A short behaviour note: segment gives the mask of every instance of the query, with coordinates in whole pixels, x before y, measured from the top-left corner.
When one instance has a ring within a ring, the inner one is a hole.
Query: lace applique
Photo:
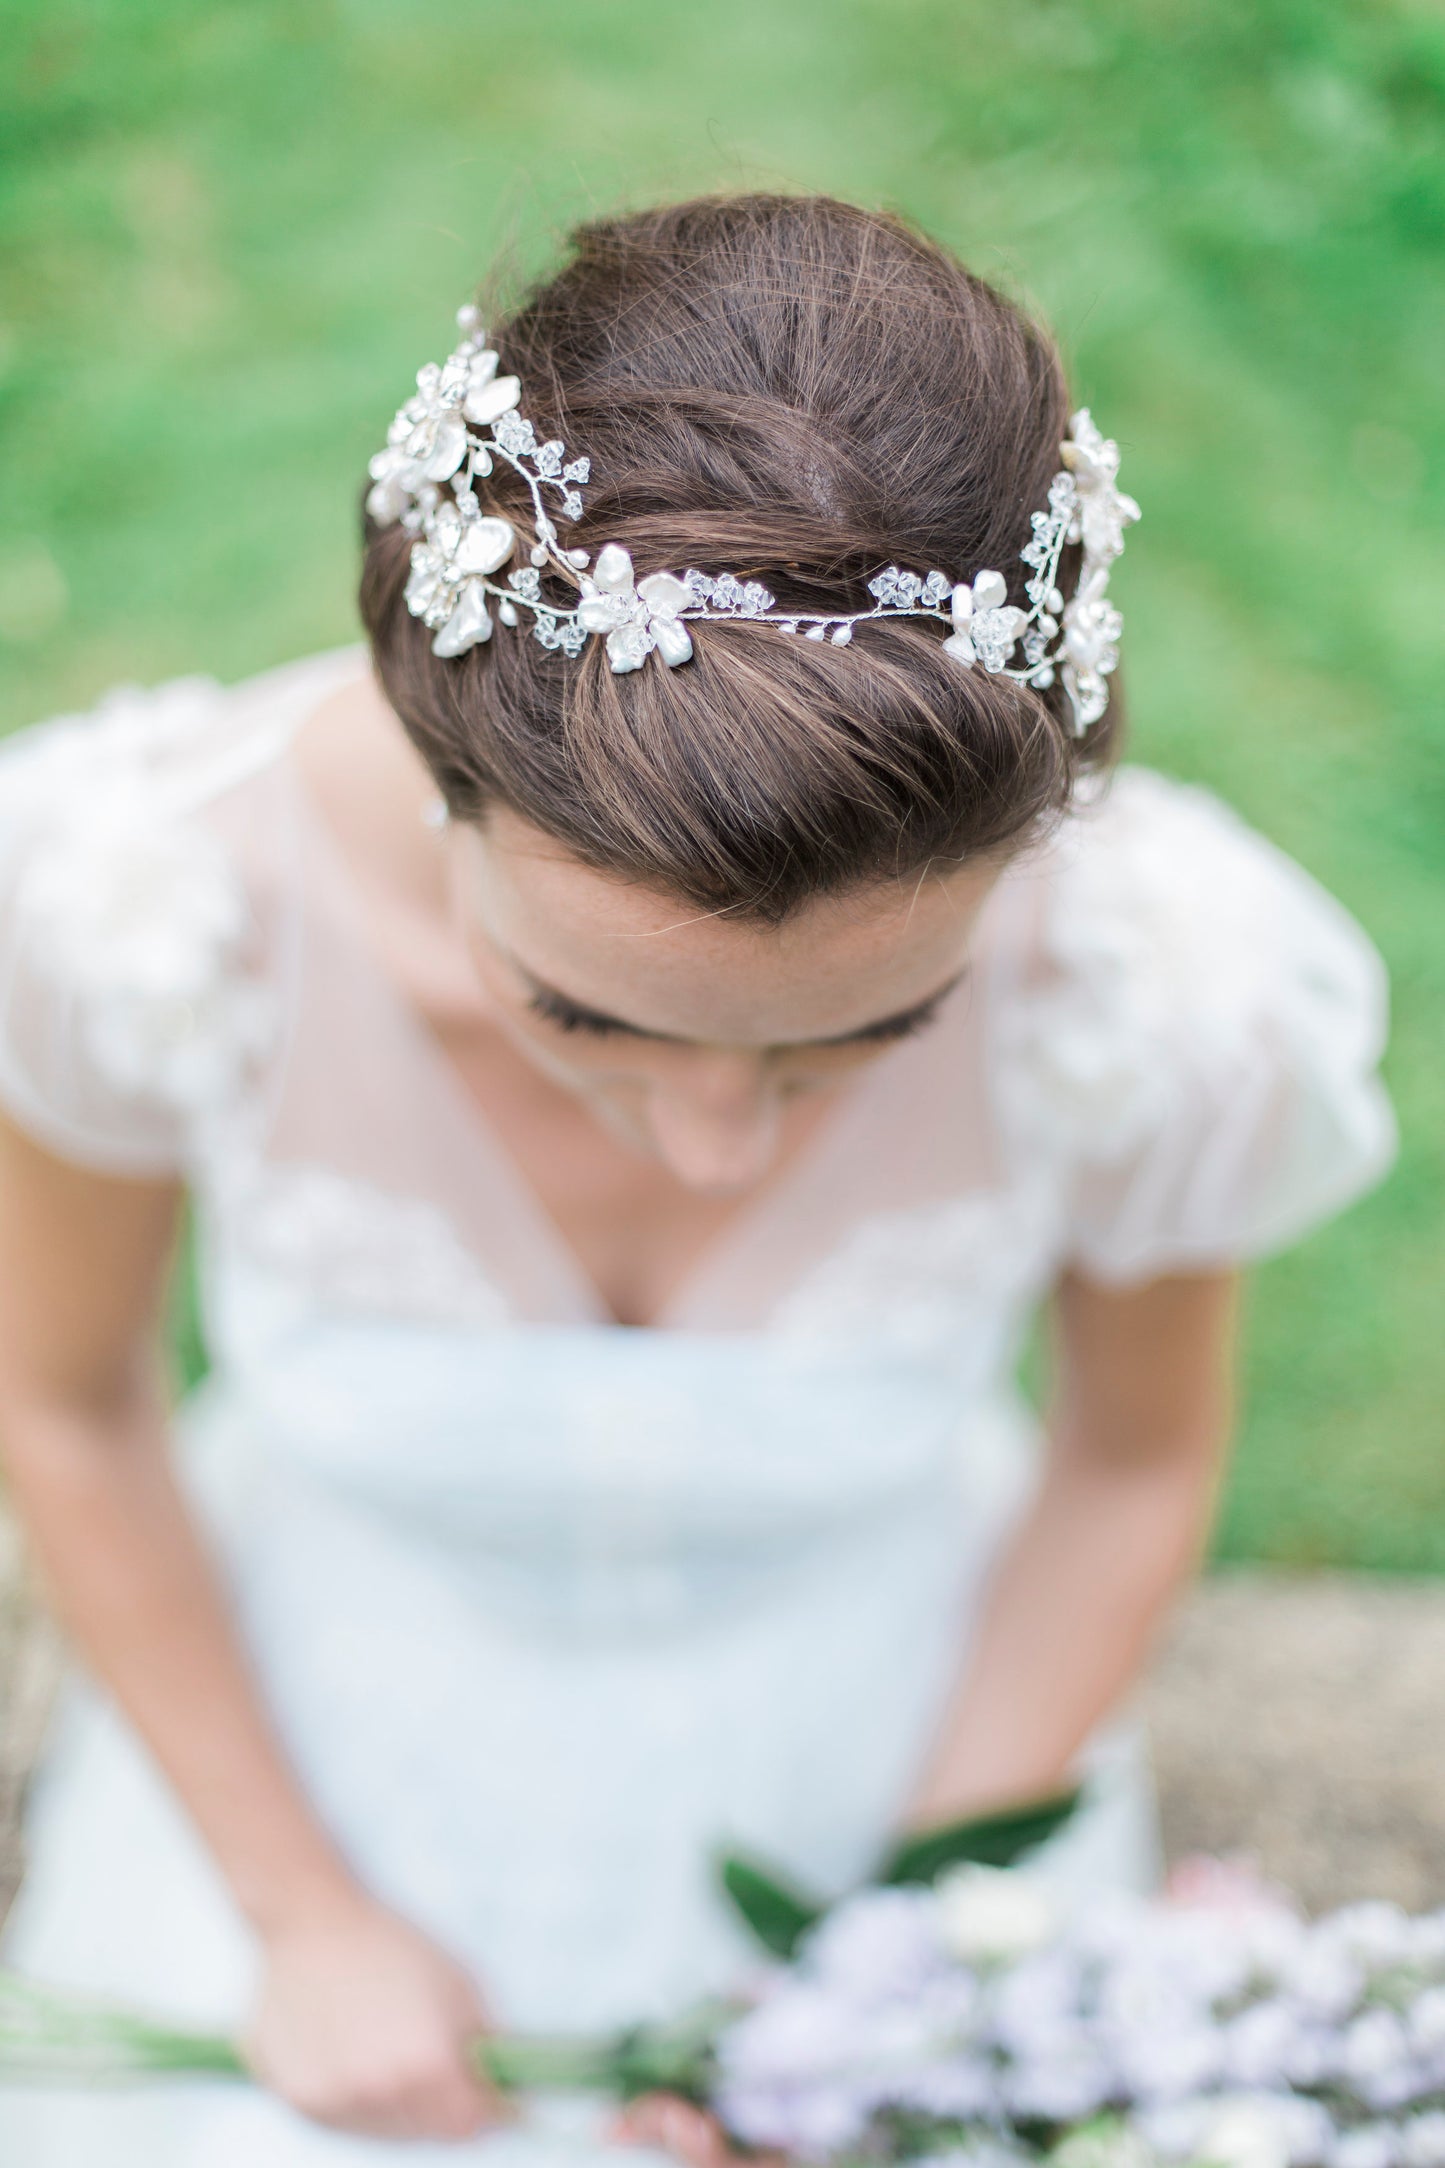
[[[835,1252],[816,1265],[774,1308],[770,1328],[788,1341],[882,1343],[904,1354],[963,1348],[980,1340],[979,1319],[1012,1313],[1034,1280],[1045,1277],[1050,1217],[1046,1192],[1022,1185],[1015,1191],[981,1192],[899,1212],[872,1216],[857,1224]]]
[[[997,1106],[1010,1131],[1027,1150],[1102,1160],[1126,1155],[1160,1127],[1177,1097],[1181,1060],[1224,1071],[1243,1059],[1275,992],[1287,1007],[1290,975],[1280,970],[1275,925],[1280,910],[1279,880],[1259,840],[1213,795],[1131,767],[1120,772],[1109,795],[1061,835],[1043,938],[1046,977],[1008,1002],[999,1020]]]
[[[71,1005],[78,1048],[103,1083],[126,1098],[160,1104],[193,1136],[226,1117],[272,1040],[278,1022],[272,993],[259,972],[257,930],[244,884],[219,838],[193,817],[196,806],[237,771],[235,738],[219,723],[216,681],[194,676],[151,689],[117,687],[86,717],[55,719],[23,758],[17,798],[29,815],[28,849],[15,888],[17,928],[28,971]]]
[[[315,1163],[275,1163],[256,1167],[227,1200],[232,1242],[243,1263],[301,1291],[307,1300],[410,1321],[488,1328],[508,1322],[512,1313],[504,1297],[460,1239],[444,1211],[422,1200],[404,1197]]]

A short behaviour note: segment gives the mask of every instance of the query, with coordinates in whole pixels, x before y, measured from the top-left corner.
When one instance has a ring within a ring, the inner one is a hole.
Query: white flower
[[[499,356],[492,349],[483,349],[472,354],[467,363],[465,384],[461,397],[462,408],[467,419],[480,426],[491,425],[518,406],[520,398],[520,381],[514,376],[498,376]]]
[[[940,2058],[903,2077],[892,2090],[895,2104],[913,2111],[949,2120],[995,2119],[1000,2111],[998,2071],[981,2057],[959,2054]]]
[[[639,668],[655,647],[670,668],[689,660],[694,647],[680,614],[694,603],[694,596],[683,580],[667,572],[650,575],[637,583],[630,554],[617,544],[606,544],[598,553],[590,577],[583,580],[577,619],[588,632],[605,634],[613,674],[624,674]]]
[[[1345,1906],[1320,1923],[1316,1931],[1316,1941],[1351,1955],[1366,1964],[1387,1966],[1408,1962],[1413,1954],[1413,1931],[1410,1919],[1400,1905],[1380,1899]]]
[[[1071,2026],[1040,2034],[1028,2059],[1018,2059],[1001,2079],[1009,2112],[1022,2119],[1040,2118],[1052,2122],[1069,2122],[1094,2113],[1108,2101],[1114,2088],[1114,2075],[1108,2059],[1083,2026]]]
[[[991,674],[1004,670],[1027,621],[1026,612],[1007,603],[1007,582],[999,572],[987,569],[976,576],[971,586],[961,583],[952,590],[951,611],[954,631],[944,643],[945,652],[967,667],[979,661]]]
[[[1221,2068],[1221,2039],[1207,2012],[1162,2011],[1153,2021],[1142,2017],[1115,2039],[1115,2065],[1129,2093],[1148,2105],[1186,2098],[1216,2082]]]
[[[1397,2168],[1401,2155],[1399,2135],[1395,2127],[1388,2122],[1365,2123],[1340,2133],[1326,2151],[1327,2168]]]
[[[1287,2082],[1299,2048],[1300,2030],[1298,2015],[1285,2003],[1271,1999],[1251,2005],[1226,2025],[1223,2040],[1225,2063],[1230,2079],[1242,2085],[1268,2087]]]
[[[940,1877],[935,1886],[940,1936],[949,1952],[966,1963],[1013,1960],[1030,1954],[1054,1938],[1061,1924],[1057,1898],[1045,1880],[1022,1869],[999,1869],[973,1864],[956,1867]]]
[[[494,627],[487,606],[484,579],[505,564],[516,548],[516,534],[510,523],[501,517],[484,517],[469,507],[443,502],[430,519],[427,539],[413,545],[405,597],[409,611],[434,629],[433,652],[451,658],[490,638]]]
[[[1107,705],[1108,691],[1101,681],[1117,667],[1123,623],[1121,614],[1107,599],[1108,568],[1098,564],[1088,572],[1063,610],[1063,648],[1066,682],[1072,681],[1078,712],[1085,725],[1099,719]]]
[[[244,952],[252,928],[244,890],[220,847],[204,830],[158,815],[143,784],[116,775],[105,792],[69,815],[25,869],[18,898],[36,965],[74,1000],[81,1030],[99,1072],[121,1090],[200,1114],[224,1102],[267,1039],[273,1019],[267,998],[245,973]]]
[[[1432,2056],[1445,2055],[1445,1985],[1435,1984],[1419,1995],[1409,2013],[1408,2021],[1411,2044],[1416,2053]]]
[[[1431,2110],[1405,2120],[1400,2127],[1400,2158],[1403,2168],[1445,2168],[1445,2111]]]
[[[832,1991],[868,2001],[901,1994],[917,1997],[924,1986],[936,1978],[944,1962],[935,1907],[928,1890],[906,1888],[868,1889],[834,1907],[808,1936],[807,1953],[808,1970]]]
[[[478,350],[470,338],[457,347],[442,364],[427,363],[417,373],[415,394],[399,408],[389,428],[387,444],[368,464],[374,484],[367,498],[367,512],[381,525],[402,518],[417,497],[425,498],[427,487],[452,479],[468,455],[467,421],[484,426],[496,422],[519,404],[520,386],[517,377],[497,377],[498,355],[490,349]],[[485,458],[476,462],[487,472]]]
[[[1374,2089],[1381,2080],[1390,2091],[1389,2081],[1410,2067],[1410,2041],[1402,2020],[1395,2010],[1365,2010],[1345,2031],[1338,2062],[1342,2075],[1369,2099],[1374,2099]]]
[[[786,1974],[764,2000],[725,2033],[718,2047],[721,2081],[717,2102],[730,2129],[752,2144],[780,2147],[809,2156],[830,2152],[855,2140],[871,2112],[871,2097],[855,2080],[870,2051],[870,2023],[843,1999]]]
[[[1224,2101],[1211,2112],[1194,2146],[1194,2159],[1213,2168],[1290,2168],[1293,2153],[1288,2102],[1244,2098]]]
[[[1070,438],[1060,447],[1064,466],[1072,475],[1078,496],[1069,540],[1081,540],[1088,556],[1109,561],[1123,550],[1123,526],[1140,518],[1140,508],[1134,499],[1116,488],[1120,457],[1117,442],[1104,438],[1094,423],[1087,407],[1072,416]]]

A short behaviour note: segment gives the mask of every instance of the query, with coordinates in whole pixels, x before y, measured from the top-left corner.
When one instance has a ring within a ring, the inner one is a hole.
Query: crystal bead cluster
[[[456,314],[463,339],[442,364],[426,364],[371,463],[367,511],[380,526],[399,522],[415,536],[405,594],[408,609],[433,631],[432,651],[450,659],[493,637],[494,619],[515,628],[526,611],[540,645],[577,658],[593,635],[602,636],[613,673],[637,671],[655,650],[670,668],[693,657],[689,622],[757,622],[814,642],[848,645],[858,624],[910,616],[938,619],[950,627],[942,648],[955,663],[1046,689],[1062,678],[1076,734],[1081,735],[1104,714],[1123,621],[1107,595],[1110,568],[1140,507],[1117,487],[1119,447],[1100,433],[1086,408],[1074,413],[1044,510],[1033,512],[1031,540],[1024,547],[1026,609],[1010,602],[1005,574],[988,568],[961,582],[936,568],[922,575],[891,564],[867,582],[874,607],[851,613],[789,613],[761,582],[691,569],[636,577],[629,552],[612,542],[591,553],[563,547],[548,501],[568,523],[580,520],[590,461],[570,458],[561,439],[542,441],[520,412],[520,380],[502,375],[475,306]],[[524,546],[511,521],[483,513],[475,486],[501,459],[527,484],[534,514],[530,561],[501,574]],[[1058,583],[1062,552],[1070,544],[1083,550],[1078,582],[1067,600]],[[564,600],[543,591],[544,571],[564,583]]]

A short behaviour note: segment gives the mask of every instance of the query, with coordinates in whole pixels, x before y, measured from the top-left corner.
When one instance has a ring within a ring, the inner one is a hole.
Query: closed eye
[[[536,983],[530,993],[527,1005],[528,1012],[564,1032],[583,1033],[598,1037],[616,1036],[649,1037],[623,1021],[583,1007],[551,988]]]
[[[846,1046],[895,1042],[909,1038],[925,1030],[935,1022],[945,996],[946,989],[912,1010],[896,1016],[880,1020],[838,1039],[812,1043],[825,1045]]]
[[[622,1036],[665,1043],[684,1043],[667,1039],[666,1035],[647,1032],[621,1019],[592,1010],[541,982],[532,981],[527,1004],[528,1012],[559,1031],[599,1038]],[[928,1028],[935,1020],[944,1001],[958,983],[957,978],[913,1008],[832,1038],[781,1044],[775,1051],[785,1052],[886,1044],[905,1040]]]

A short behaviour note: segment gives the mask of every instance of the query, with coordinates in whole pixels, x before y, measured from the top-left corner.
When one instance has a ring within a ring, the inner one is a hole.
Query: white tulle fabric
[[[738,1975],[749,1954],[713,1892],[714,1849],[742,1842],[823,1892],[865,1875],[887,1838],[961,1661],[991,1565],[1034,1480],[1038,1441],[1012,1380],[1029,1315],[1067,1265],[1116,1284],[1247,1259],[1291,1240],[1377,1180],[1395,1151],[1394,1118],[1375,1071],[1387,1021],[1384,971],[1362,930],[1310,877],[1207,794],[1130,767],[1003,877],[977,930],[971,972],[929,1034],[886,1051],[836,1104],[823,1131],[731,1223],[649,1330],[619,1328],[436,1044],[376,963],[347,866],[288,749],[297,724],[368,659],[346,646],[224,688],[205,676],[115,691],[84,716],[53,718],[0,752],[0,1102],[41,1141],[79,1164],[126,1175],[182,1174],[195,1194],[214,1375],[179,1418],[182,1464],[221,1558],[263,1686],[305,1785],[361,1873],[474,1967],[507,2022],[588,2027],[659,2011]],[[234,2022],[248,1998],[256,1954],[196,1841],[114,1710],[76,1684],[30,1809],[31,1867],[3,1949],[9,1963],[201,2021]],[[34,2167],[456,2159],[456,2149],[374,2147],[316,2133],[270,2101],[226,2089],[167,2087],[123,2100],[0,2094],[0,2155]],[[1146,1884],[1157,1867],[1146,1762],[1126,1715],[1086,1755],[1091,1804],[1054,1848],[1059,1873]],[[595,2154],[589,2111],[552,2107],[530,2129],[471,2148],[496,2164]]]

